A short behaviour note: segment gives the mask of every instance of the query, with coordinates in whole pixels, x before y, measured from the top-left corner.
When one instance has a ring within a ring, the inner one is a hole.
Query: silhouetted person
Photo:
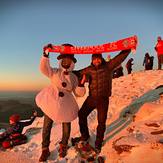
[[[150,56],[150,70],[154,69],[153,68],[154,56]]]
[[[144,67],[145,65],[145,70],[151,70],[151,66],[149,65],[151,65],[151,61],[149,53],[146,53],[144,58],[143,65]]]
[[[130,58],[126,64],[126,67],[128,74],[131,74],[132,70],[133,60],[133,58]]]

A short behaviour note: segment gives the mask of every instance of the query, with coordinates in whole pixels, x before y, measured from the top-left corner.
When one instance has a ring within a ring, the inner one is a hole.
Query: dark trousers
[[[104,135],[106,128],[106,123],[108,108],[109,102],[109,98],[94,98],[90,96],[88,96],[81,108],[79,112],[79,122],[80,132],[82,137],[87,139],[89,137],[89,133],[87,119],[88,116],[96,107],[97,111],[97,117],[98,123],[96,137],[95,145],[102,145],[103,139],[104,139]]]
[[[42,148],[48,148],[50,143],[51,127],[52,129],[53,120],[51,119],[46,115],[44,115],[44,122],[43,126],[42,139]],[[71,127],[71,123],[69,122],[67,123],[62,123],[62,138],[61,142],[62,144],[66,145],[68,144],[68,140],[70,136]]]
[[[132,70],[131,68],[127,68],[128,74],[131,74]]]
[[[159,55],[158,58],[158,68],[160,71],[163,63],[163,54],[161,55]]]

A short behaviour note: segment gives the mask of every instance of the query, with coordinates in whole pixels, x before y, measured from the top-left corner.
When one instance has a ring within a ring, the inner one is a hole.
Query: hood
[[[102,62],[100,66],[99,67],[99,68],[104,65],[106,64],[106,62],[104,58],[102,58]],[[91,66],[95,67],[93,64],[92,60],[91,62]]]

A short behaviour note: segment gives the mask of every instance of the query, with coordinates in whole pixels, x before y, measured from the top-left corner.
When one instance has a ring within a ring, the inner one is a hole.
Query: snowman
[[[85,75],[79,83],[77,76],[71,71],[74,69],[75,64],[77,61],[73,54],[60,54],[57,58],[59,62],[59,67],[57,68],[53,68],[50,66],[49,55],[49,44],[46,49],[46,47],[45,46],[43,55],[41,59],[40,65],[40,69],[42,73],[50,79],[50,85],[45,88],[38,93],[36,97],[36,103],[38,106],[44,113],[44,121],[42,137],[42,153],[40,158],[39,161],[46,161],[50,154],[49,148],[50,140],[50,136],[52,125],[53,122],[58,123],[62,123],[62,139],[60,143],[59,154],[60,157],[65,157],[67,153],[67,148],[68,140],[70,136],[71,124],[72,121],[78,117],[78,114],[79,108],[74,96],[84,96],[84,95],[86,91],[84,85],[85,79]],[[63,46],[73,46],[70,44],[63,44]]]

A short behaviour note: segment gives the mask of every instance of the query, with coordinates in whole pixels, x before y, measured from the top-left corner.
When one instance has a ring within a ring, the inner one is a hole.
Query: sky
[[[39,69],[39,64],[42,53],[42,47],[49,43],[58,45],[64,43],[70,43],[77,46],[83,46],[96,45],[114,41],[132,36],[137,35],[139,41],[136,54],[130,54],[123,64],[124,69],[126,69],[124,65],[130,57],[134,57],[134,64],[133,71],[139,71],[145,68],[142,66],[144,55],[147,52],[155,57],[154,62],[154,68],[157,69],[157,56],[154,47],[158,36],[163,36],[163,23],[162,19],[163,13],[162,7],[163,3],[161,0],[150,1],[144,0],[131,1],[123,0],[70,0],[68,1],[64,0],[60,1],[54,0],[27,0],[29,1],[21,0],[1,0],[0,3],[0,91],[16,91],[14,90],[26,91],[39,90],[49,84],[49,79],[42,74]],[[76,65],[75,69],[80,69],[89,65],[91,61],[91,55],[75,55],[78,61]],[[51,52],[50,57],[51,67],[58,67],[58,62],[56,58],[58,54]],[[112,58],[120,52],[110,53]],[[102,55],[105,59],[108,54],[106,53]]]

